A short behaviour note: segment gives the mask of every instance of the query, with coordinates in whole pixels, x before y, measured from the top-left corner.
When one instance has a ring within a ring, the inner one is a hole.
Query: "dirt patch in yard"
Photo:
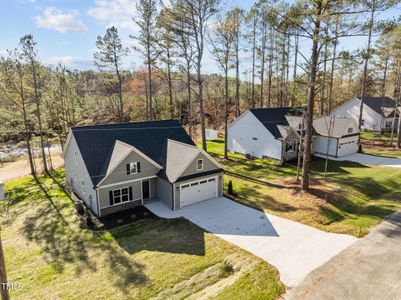
[[[0,164],[0,181],[5,182],[11,181],[11,180],[25,176],[30,175],[30,169],[29,162],[27,157],[22,157],[16,161]],[[53,168],[56,169],[64,165],[64,161],[60,154],[54,154],[52,157]],[[38,159],[36,162],[36,168],[38,173],[40,174],[44,171],[41,164]]]

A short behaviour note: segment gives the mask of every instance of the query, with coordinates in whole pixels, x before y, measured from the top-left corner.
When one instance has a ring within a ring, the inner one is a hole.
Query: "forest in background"
[[[306,130],[303,169],[303,188],[308,189],[310,157],[311,121],[313,116],[329,114],[332,109],[353,97],[376,96],[392,96],[399,104],[401,80],[401,28],[399,19],[377,20],[379,14],[400,2],[393,0],[369,0],[351,1],[317,0],[299,1],[291,5],[284,1],[258,1],[247,11],[237,8],[229,9],[222,2],[215,0],[176,0],[161,4],[153,0],[140,0],[135,4],[137,13],[133,18],[139,29],[138,33],[131,36],[135,46],[129,49],[123,46],[116,27],[110,27],[104,34],[94,39],[96,50],[93,57],[96,70],[69,70],[64,65],[50,66],[42,64],[38,54],[40,47],[31,34],[21,37],[20,43],[0,60],[0,138],[2,143],[18,143],[26,147],[31,162],[32,147],[40,148],[40,159],[47,172],[49,159],[44,146],[56,143],[64,146],[70,126],[132,121],[178,119],[194,139],[202,140],[202,145],[206,150],[205,128],[213,128],[223,131],[233,119],[249,108],[299,106],[306,107]],[[341,50],[342,40],[362,35],[367,41],[357,50],[352,52]],[[207,51],[222,71],[217,74],[206,74],[201,66]],[[143,66],[133,72],[123,68],[123,59],[133,55],[143,57]],[[35,174],[35,166],[31,164],[31,172]]]

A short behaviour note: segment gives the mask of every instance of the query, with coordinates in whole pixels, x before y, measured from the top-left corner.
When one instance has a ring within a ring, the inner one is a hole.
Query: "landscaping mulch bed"
[[[143,206],[139,206],[133,208],[117,212],[100,218],[96,218],[96,217],[92,215],[92,221],[89,225],[86,221],[85,215],[79,215],[81,222],[81,228],[84,228],[97,231],[100,230],[109,230],[114,228],[132,223],[145,218],[158,218],[153,213]]]

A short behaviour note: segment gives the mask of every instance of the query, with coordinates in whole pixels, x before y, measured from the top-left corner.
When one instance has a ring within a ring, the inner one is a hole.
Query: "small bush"
[[[225,278],[230,276],[234,273],[234,269],[232,265],[231,264],[227,262],[223,262],[222,266],[220,268],[220,278]]]
[[[227,191],[228,195],[234,195],[233,185],[232,180],[229,180],[228,185]]]

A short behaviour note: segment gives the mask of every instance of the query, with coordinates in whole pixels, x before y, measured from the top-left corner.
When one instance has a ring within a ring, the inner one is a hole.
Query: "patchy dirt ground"
[[[30,169],[29,162],[27,157],[21,157],[20,159],[14,162],[9,162],[0,164],[0,181],[6,182],[19,177],[25,176],[30,174]],[[56,153],[58,154],[53,154],[52,159],[53,168],[57,168],[63,165],[64,163],[60,153]],[[40,160],[36,160],[36,168],[39,174],[43,171],[43,168],[39,161]]]

